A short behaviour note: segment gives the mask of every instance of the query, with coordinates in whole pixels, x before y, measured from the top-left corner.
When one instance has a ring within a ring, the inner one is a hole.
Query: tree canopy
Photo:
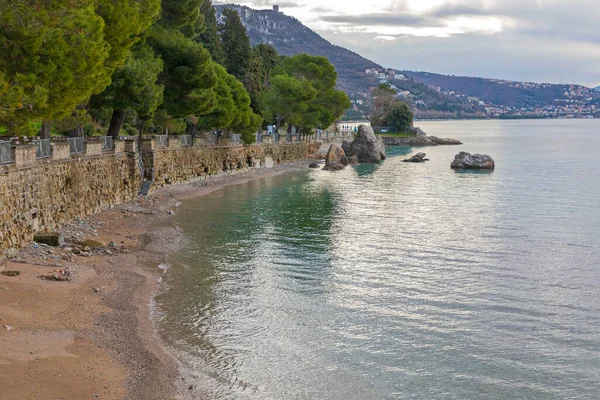
[[[290,124],[297,125],[306,133],[311,133],[315,128],[324,129],[330,126],[351,104],[346,94],[334,88],[338,77],[335,69],[325,57],[313,56],[305,54],[300,54],[295,56],[284,58],[279,66],[275,67],[272,73],[270,90],[264,95],[265,118],[270,119],[278,115],[280,119],[284,119]],[[293,96],[297,96],[296,105],[288,106],[289,102],[294,102]],[[282,108],[283,112],[277,111],[278,106]],[[287,79],[278,78],[282,76]],[[290,108],[296,111],[291,112]]]

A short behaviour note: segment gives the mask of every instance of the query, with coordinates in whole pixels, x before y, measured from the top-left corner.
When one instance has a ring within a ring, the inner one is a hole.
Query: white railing
[[[103,136],[99,138],[99,139],[102,144],[102,150],[103,152],[108,151],[112,151],[114,148],[113,136]]]
[[[193,145],[192,136],[190,135],[179,135],[181,146],[187,147],[191,147]]]
[[[156,135],[156,137],[157,143],[159,147],[167,147],[168,145],[168,135]]]
[[[11,142],[9,141],[0,141],[0,164],[11,163],[12,161],[12,153]]]
[[[51,155],[51,144],[50,139],[35,139],[37,140],[32,140],[32,144],[36,145],[36,158],[40,159],[45,158],[49,158]]]
[[[80,154],[84,153],[84,138],[82,137],[77,137],[73,138],[67,138],[67,142],[69,143],[70,147],[70,154]]]

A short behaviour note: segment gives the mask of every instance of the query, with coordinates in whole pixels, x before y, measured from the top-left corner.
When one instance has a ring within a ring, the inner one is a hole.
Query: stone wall
[[[132,199],[137,195],[141,181],[135,158],[122,153],[117,154],[60,161],[40,162],[27,167],[3,168],[0,172],[0,258],[13,255],[17,249],[30,242],[36,232],[54,231],[64,224],[78,218],[83,218]]]
[[[194,147],[178,149],[155,147],[153,151],[144,153],[144,160],[147,178],[153,173],[154,179],[153,188],[175,183],[184,183],[200,178],[250,168],[270,167],[279,164],[308,158],[308,141],[288,144],[266,144],[246,147],[240,146],[218,147]]]
[[[24,145],[13,148],[14,163],[0,166],[0,259],[14,255],[18,249],[32,241],[35,233],[56,231],[64,224],[79,218],[84,218],[133,199],[138,195],[142,182],[136,143],[132,141],[116,142],[113,152],[103,152],[99,142],[87,142],[85,154],[70,156],[69,145],[63,142],[53,143],[51,158],[36,161],[34,145]],[[309,142],[248,146],[207,147],[198,142],[193,147],[182,147],[179,140],[170,139],[169,147],[157,147],[155,140],[144,140],[141,145],[142,157],[146,178],[154,180],[153,189],[173,183],[189,182],[200,178],[252,168],[271,167],[276,164],[308,158]]]

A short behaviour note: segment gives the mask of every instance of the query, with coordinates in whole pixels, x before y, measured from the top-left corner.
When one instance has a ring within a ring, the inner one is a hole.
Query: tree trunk
[[[47,120],[43,120],[42,123],[40,131],[40,139],[50,139],[51,133],[51,122]]]
[[[119,136],[121,127],[122,127],[125,115],[125,110],[114,109],[112,115],[110,123],[108,130],[107,135],[112,137],[115,140],[117,140]]]
[[[70,137],[74,138],[75,137],[83,137],[84,131],[83,132],[83,127],[80,125],[79,125],[75,128],[71,129],[70,133]]]

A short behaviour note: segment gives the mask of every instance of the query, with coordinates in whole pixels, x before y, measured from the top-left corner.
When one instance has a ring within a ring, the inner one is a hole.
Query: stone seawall
[[[201,178],[215,175],[225,172],[239,171],[249,168],[271,167],[274,165],[308,158],[309,142],[298,142],[286,144],[267,144],[245,147],[241,146],[221,147],[193,147],[181,149],[155,148],[152,152],[144,153],[147,178],[153,173],[154,178],[153,189],[170,184],[188,182]]]
[[[59,161],[43,162],[24,167],[6,168],[0,171],[0,258],[13,255],[17,249],[32,241],[35,233],[54,231],[64,224],[78,218],[83,218],[132,199],[137,195],[141,180],[135,157],[122,153],[94,157],[80,158]]]
[[[133,141],[115,142],[115,148],[112,152],[101,154],[101,146],[93,142],[87,143],[84,154],[70,156],[68,143],[53,143],[51,157],[47,159],[36,159],[34,146],[28,145],[13,147],[13,164],[0,165],[0,259],[15,255],[17,250],[33,240],[35,233],[57,231],[62,225],[79,218],[84,218],[133,199],[139,194],[142,183],[138,149]],[[277,164],[308,158],[309,142],[266,144],[246,147],[242,146],[208,147],[203,146],[181,147],[178,139],[170,140],[168,147],[157,147],[156,140],[143,140],[141,150],[146,178],[153,180],[152,189],[170,184],[190,182],[200,178],[251,168],[270,167]]]

